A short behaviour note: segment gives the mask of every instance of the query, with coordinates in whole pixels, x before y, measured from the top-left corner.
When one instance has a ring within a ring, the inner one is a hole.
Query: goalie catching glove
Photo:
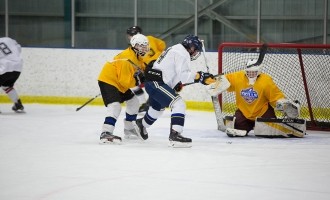
[[[215,80],[213,74],[206,72],[198,71],[195,77],[194,82],[197,83],[199,82],[205,85],[208,85],[215,82]]]
[[[300,104],[298,100],[293,101],[291,100],[285,99],[281,99],[276,102],[276,107],[275,109],[279,111],[282,111],[284,115],[288,117],[289,118],[298,118],[300,114]]]

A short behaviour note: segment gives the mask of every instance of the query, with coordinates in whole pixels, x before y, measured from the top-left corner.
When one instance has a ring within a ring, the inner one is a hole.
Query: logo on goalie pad
[[[258,93],[255,91],[254,91],[252,87],[241,91],[240,95],[241,93],[241,95],[247,103],[251,104],[254,100],[258,98]]]
[[[289,118],[286,118],[282,119],[282,122],[285,123],[294,123],[295,122],[294,119]]]

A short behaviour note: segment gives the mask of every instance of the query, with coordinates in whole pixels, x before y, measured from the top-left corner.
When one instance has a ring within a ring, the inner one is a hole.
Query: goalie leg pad
[[[226,90],[230,87],[230,83],[226,77],[224,76],[226,75],[220,75],[215,78],[215,82],[210,84],[206,86],[207,92],[212,96],[216,96],[220,94]]]
[[[228,128],[234,128],[234,124],[236,119],[236,117],[232,116],[225,116],[224,118],[225,126]]]
[[[226,129],[226,127],[224,123],[223,115],[219,101],[218,97],[216,96],[212,96],[211,98],[215,113],[218,127],[216,128],[219,130],[224,132]]]
[[[306,120],[302,119],[290,119],[286,118],[282,119],[266,118],[257,118],[256,121],[254,131],[255,136],[268,137],[296,137],[300,138],[304,137],[305,134],[306,136]]]

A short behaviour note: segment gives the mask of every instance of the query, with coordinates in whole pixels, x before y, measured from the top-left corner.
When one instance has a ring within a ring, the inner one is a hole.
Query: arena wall
[[[105,62],[109,61],[122,50],[90,49],[73,49],[51,48],[22,48],[22,54],[24,61],[24,65],[22,73],[15,86],[21,97],[25,103],[60,103],[80,104],[100,93],[97,82],[98,76]],[[207,93],[203,85],[199,84],[194,84],[185,87],[181,93],[182,97],[187,101],[187,107],[199,109],[212,108],[210,97]],[[217,64],[218,60],[216,52],[207,52],[206,57],[212,73],[217,73]],[[204,57],[200,56],[197,60],[191,63],[193,73],[200,70],[206,71]],[[8,97],[2,92],[0,95],[1,102],[9,102]],[[101,98],[93,102],[95,104],[102,104]]]

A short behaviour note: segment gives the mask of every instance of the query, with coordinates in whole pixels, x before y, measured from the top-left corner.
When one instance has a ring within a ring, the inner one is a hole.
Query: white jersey
[[[21,57],[21,46],[14,40],[10,38],[6,37],[1,37],[0,40],[0,75],[4,74],[4,73],[16,71],[21,73],[23,65],[23,60]]]
[[[183,83],[187,83],[194,82],[195,74],[192,74],[190,68],[190,56],[188,52],[184,47],[182,44],[177,44],[171,47],[170,47],[165,51],[161,54],[161,55],[156,61],[153,66],[153,69],[156,69],[162,71],[162,75],[164,83],[173,88],[181,81]]]

